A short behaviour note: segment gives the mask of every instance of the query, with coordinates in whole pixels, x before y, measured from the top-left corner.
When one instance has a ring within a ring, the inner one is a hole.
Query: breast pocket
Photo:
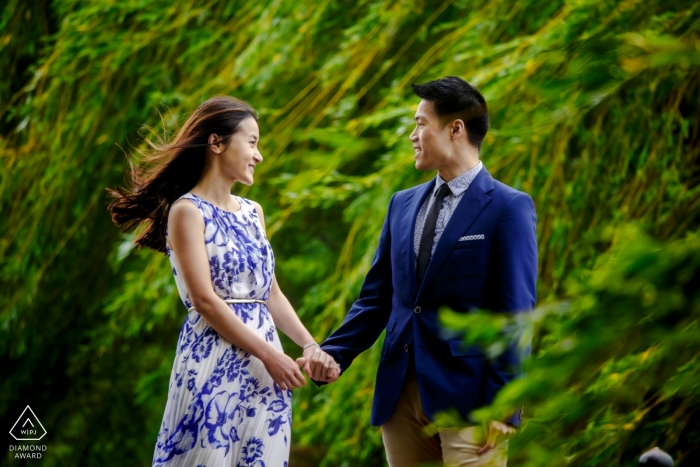
[[[456,246],[455,246],[454,250],[457,250],[471,248],[483,248],[486,244],[486,239],[476,239],[474,240],[465,240],[457,242]]]

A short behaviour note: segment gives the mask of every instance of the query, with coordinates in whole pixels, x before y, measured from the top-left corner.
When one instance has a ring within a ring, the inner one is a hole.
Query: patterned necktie
[[[422,232],[417,261],[417,273],[418,285],[420,286],[422,282],[430,260],[435,236],[435,229],[439,213],[442,207],[444,198],[452,192],[446,182],[440,186],[435,196],[436,197],[427,214],[423,231]]]

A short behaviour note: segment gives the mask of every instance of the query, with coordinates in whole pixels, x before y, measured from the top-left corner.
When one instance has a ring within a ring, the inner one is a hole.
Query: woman
[[[272,249],[266,237],[263,211],[257,202],[229,194],[235,182],[253,185],[255,166],[264,160],[258,150],[259,132],[256,112],[247,103],[231,97],[214,97],[203,103],[189,118],[171,142],[150,143],[151,151],[131,173],[134,189],[130,192],[120,187],[108,191],[116,198],[109,206],[114,222],[127,230],[144,225],[134,243],[168,254],[180,296],[188,312],[181,329],[169,385],[168,398],[154,454],[153,466],[236,466],[287,467],[290,443],[291,411],[291,389],[307,384],[298,365],[282,351],[277,327],[303,348],[305,361],[322,352],[301,322],[276,282]],[[323,366],[312,370],[314,379],[332,382],[339,376],[339,369],[331,357],[323,353]]]

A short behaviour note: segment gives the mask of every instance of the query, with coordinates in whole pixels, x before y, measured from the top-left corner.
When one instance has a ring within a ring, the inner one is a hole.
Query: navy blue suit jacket
[[[488,360],[480,348],[463,346],[461,336],[440,326],[437,310],[444,305],[463,313],[476,308],[513,313],[530,310],[535,306],[537,267],[536,215],[532,199],[527,195],[497,181],[483,168],[467,189],[439,239],[421,285],[417,285],[414,245],[414,232],[417,214],[426,197],[433,193],[435,180],[394,194],[391,199],[374,259],[362,286],[359,299],[354,303],[341,326],[322,345],[323,350],[333,356],[343,372],[360,353],[371,347],[385,328],[386,334],[376,379],[371,424],[377,426],[385,424],[394,410],[412,353],[423,407],[430,418],[440,411],[456,409],[465,419],[473,409],[490,404],[498,390],[519,374],[521,353],[514,345],[496,359]],[[462,236],[481,234],[484,239],[459,241]],[[507,421],[518,425],[520,413]]]

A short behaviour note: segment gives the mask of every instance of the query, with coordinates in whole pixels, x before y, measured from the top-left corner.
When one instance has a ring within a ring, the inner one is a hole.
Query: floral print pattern
[[[164,416],[157,439],[152,466],[157,467],[175,466],[287,467],[291,432],[291,391],[282,391],[272,380],[261,361],[227,341],[211,328],[195,309],[185,316],[177,344]],[[242,207],[238,212],[225,211],[191,193],[181,196],[194,203],[202,214],[205,225],[204,235],[213,289],[222,299],[249,298],[267,300],[271,289],[275,258],[253,205],[248,199],[237,197]],[[282,350],[278,334],[266,305],[257,303],[228,304],[228,306],[247,326],[276,348]],[[186,308],[192,307],[189,295],[178,272],[180,268],[176,254],[165,244],[180,297]]]

